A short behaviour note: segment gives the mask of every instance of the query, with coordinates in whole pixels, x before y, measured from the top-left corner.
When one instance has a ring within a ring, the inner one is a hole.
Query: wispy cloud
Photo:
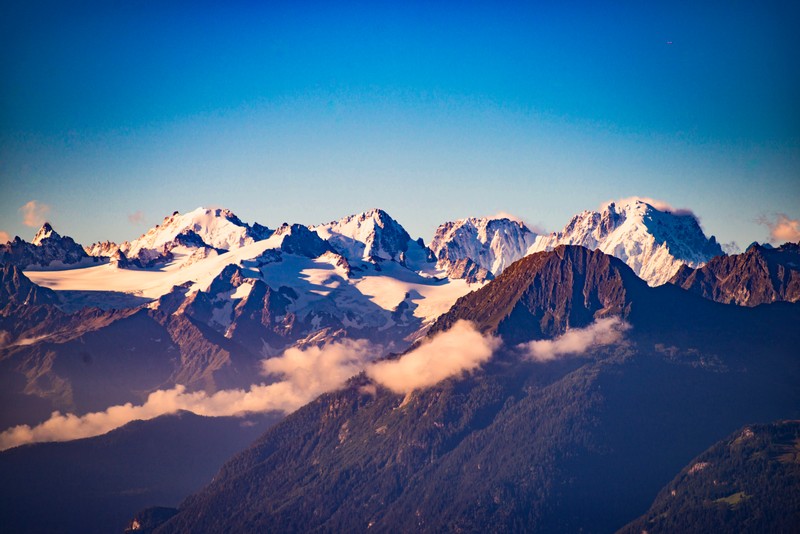
[[[23,214],[23,224],[30,227],[39,227],[43,225],[50,210],[50,206],[39,202],[35,200],[31,200],[18,209]]]
[[[279,357],[263,360],[264,373],[280,377],[280,381],[270,384],[253,385],[248,389],[223,390],[213,394],[202,392],[187,392],[183,385],[151,393],[142,405],[129,403],[110,407],[104,411],[82,415],[54,413],[48,420],[36,426],[20,425],[0,433],[0,451],[26,443],[69,440],[100,435],[136,419],[149,419],[179,410],[186,410],[205,416],[226,416],[257,412],[278,411],[290,413],[324,393],[341,388],[349,378],[364,370],[376,382],[398,393],[431,386],[446,378],[474,370],[489,359],[500,342],[497,338],[483,336],[469,323],[462,321],[394,361],[371,362],[373,355],[380,354],[381,349],[365,341],[346,340],[302,349],[290,348]]]
[[[140,209],[127,216],[129,222],[134,225],[139,225],[144,223],[145,217],[144,213]]]
[[[625,331],[630,330],[630,325],[618,317],[608,317],[597,320],[585,328],[577,328],[571,329],[553,340],[539,340],[520,345],[526,352],[528,357],[533,360],[543,362],[570,356],[577,356],[583,354],[592,349],[614,344],[622,340]]]
[[[769,241],[775,243],[792,242],[796,242],[800,241],[800,220],[796,219],[792,219],[786,214],[782,213],[778,213],[775,220],[770,220],[765,217],[759,218],[759,223],[768,227],[770,231]]]
[[[6,232],[4,231],[0,231],[0,244],[4,244],[10,241],[11,239],[10,235]]]
[[[367,375],[380,384],[397,393],[407,393],[414,390],[431,386],[449,377],[460,375],[474,370],[490,359],[493,353],[499,346],[500,342],[498,338],[484,336],[476,330],[470,322],[459,321],[449,330],[437,335],[398,359],[376,362],[368,367]]]

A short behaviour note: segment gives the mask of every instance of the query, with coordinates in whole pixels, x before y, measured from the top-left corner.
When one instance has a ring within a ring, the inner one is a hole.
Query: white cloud
[[[481,335],[470,322],[459,321],[449,330],[437,335],[398,359],[376,362],[368,367],[367,375],[380,384],[397,393],[407,393],[414,390],[431,386],[447,378],[465,373],[476,369],[491,358],[493,351],[499,347],[499,339]]]
[[[43,225],[46,220],[46,217],[50,210],[49,206],[35,200],[31,200],[18,209],[23,215],[23,224],[30,227],[39,227]]]
[[[27,443],[49,441],[61,441],[100,435],[136,419],[149,419],[179,410],[187,410],[204,416],[223,416],[254,412],[282,411],[288,414],[325,392],[341,388],[348,378],[358,373],[371,353],[375,353],[367,342],[346,340],[322,346],[305,349],[289,349],[282,356],[264,361],[264,368],[268,373],[280,375],[284,380],[271,384],[252,385],[248,390],[224,390],[211,395],[201,391],[189,393],[180,385],[168,390],[160,390],[150,394],[143,405],[128,404],[113,406],[102,412],[89,413],[82,416],[54,412],[48,420],[34,427],[22,424],[0,433],[0,450]]]
[[[36,426],[20,425],[0,433],[0,451],[27,443],[70,440],[99,435],[137,419],[145,420],[180,410],[185,410],[207,416],[228,416],[256,412],[279,411],[290,413],[324,393],[342,388],[348,379],[365,369],[373,380],[396,392],[405,392],[433,385],[446,378],[474,370],[490,358],[500,341],[495,338],[482,336],[470,323],[460,321],[449,330],[438,335],[396,360],[371,363],[372,355],[381,354],[381,349],[365,341],[346,340],[302,349],[290,348],[279,357],[264,360],[262,364],[265,374],[279,376],[281,380],[271,384],[252,385],[249,389],[224,390],[210,395],[202,391],[188,393],[183,385],[151,393],[142,405],[125,404],[110,407],[104,411],[82,415],[53,413],[48,420]]]
[[[617,317],[608,317],[597,320],[585,328],[577,328],[571,329],[553,340],[543,340],[533,341],[519,346],[525,349],[529,358],[539,362],[549,361],[568,356],[580,355],[591,349],[616,343],[621,340],[625,331],[630,329],[630,325]]]

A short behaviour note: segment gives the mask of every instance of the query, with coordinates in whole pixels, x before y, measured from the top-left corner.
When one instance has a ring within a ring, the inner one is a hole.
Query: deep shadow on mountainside
[[[93,533],[121,532],[139,509],[157,504],[175,506],[187,495],[208,483],[225,460],[242,449],[282,416],[267,414],[245,417],[201,417],[187,411],[144,421],[134,421],[101,436],[58,443],[43,443],[21,446],[0,453],[0,525],[4,532]]]
[[[714,532],[721,533],[758,532],[785,533],[797,532],[800,527],[800,421],[779,421],[769,424],[750,425],[740,429],[714,445],[693,460],[666,486],[659,493],[649,510],[641,517],[625,526],[620,532],[628,534],[671,532],[699,533]]]
[[[693,457],[743,425],[800,416],[800,360],[798,356],[800,306],[784,303],[748,308],[713,303],[672,285],[650,288],[619,260],[578,247],[560,247],[521,259],[485,287],[460,299],[432,328],[432,335],[463,319],[473,321],[482,332],[501,336],[505,344],[479,372],[403,396],[391,393],[360,374],[342,391],[324,395],[274,426],[245,451],[228,461],[209,486],[180,504],[179,513],[160,527],[159,532],[360,531],[467,531],[610,532],[646,512],[659,490]],[[606,316],[621,316],[631,325],[623,343],[542,364],[525,358],[517,344],[558,335]]]

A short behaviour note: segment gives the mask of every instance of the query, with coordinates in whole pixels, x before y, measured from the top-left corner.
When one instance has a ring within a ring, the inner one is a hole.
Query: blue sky
[[[435,3],[424,2],[304,3],[180,3],[141,1],[129,2],[28,3],[0,8],[0,231],[30,239],[37,228],[25,226],[26,203],[31,224],[43,213],[59,231],[83,242],[132,239],[170,213],[207,205],[229,207],[244,220],[274,227],[285,221],[315,224],[374,207],[384,208],[416,236],[429,240],[437,224],[455,218],[507,211],[547,230],[560,229],[573,214],[614,198],[643,195],[695,211],[708,234],[744,245],[769,238],[765,219],[800,218],[800,10],[795,2],[621,2]]]

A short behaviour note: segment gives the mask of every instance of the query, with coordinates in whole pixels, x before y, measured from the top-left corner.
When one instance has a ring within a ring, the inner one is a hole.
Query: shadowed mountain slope
[[[532,255],[513,265],[487,286],[461,299],[431,330],[440,332],[460,319],[473,320],[482,331],[499,334],[506,343],[480,371],[402,396],[393,394],[361,375],[342,391],[325,395],[291,415],[226,464],[210,485],[181,504],[178,514],[162,526],[160,532],[256,532],[263,529],[316,531],[371,530],[382,532],[415,530],[601,532],[617,529],[645,511],[661,487],[695,455],[745,423],[800,416],[800,361],[796,353],[800,307],[784,303],[752,309],[719,305],[671,286],[651,289],[618,260],[578,247],[560,247],[552,252]],[[574,330],[607,315],[622,316],[631,326],[622,342],[544,363],[531,361],[518,344]]]

